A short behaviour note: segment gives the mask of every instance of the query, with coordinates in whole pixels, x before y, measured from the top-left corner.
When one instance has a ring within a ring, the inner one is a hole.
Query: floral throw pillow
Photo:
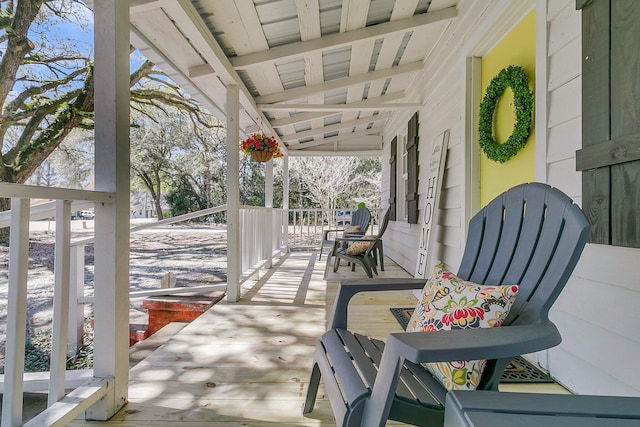
[[[421,297],[406,328],[406,332],[417,332],[498,327],[504,322],[514,301],[518,291],[518,285],[494,286],[479,285],[459,278],[451,272],[446,270],[444,264],[438,262],[433,273],[424,286]],[[428,363],[424,366],[449,390],[476,390],[487,360],[465,361]]]
[[[345,232],[347,234],[352,233],[356,233],[360,232],[361,228],[361,226],[359,225],[348,225],[347,227],[346,225]]]
[[[371,241],[357,241],[350,243],[350,244],[346,250],[346,254],[349,255],[359,255],[364,253],[369,247],[371,243]]]

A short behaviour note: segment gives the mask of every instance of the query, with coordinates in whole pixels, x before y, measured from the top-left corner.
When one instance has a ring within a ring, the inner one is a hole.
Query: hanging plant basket
[[[256,161],[261,162],[266,162],[270,160],[273,156],[273,152],[265,151],[251,151],[250,153],[252,158]]]
[[[240,143],[241,151],[250,156],[257,162],[266,162],[273,158],[283,156],[279,148],[277,140],[273,137],[268,136],[263,133],[254,133]]]

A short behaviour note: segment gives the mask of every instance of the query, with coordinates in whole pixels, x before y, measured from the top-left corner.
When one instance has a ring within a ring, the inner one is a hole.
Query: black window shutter
[[[406,197],[406,205],[407,209],[408,223],[413,224],[418,224],[418,145],[418,115],[416,112],[408,122],[407,145],[407,151],[408,185]]]
[[[396,221],[396,206],[397,184],[397,136],[391,141],[390,164],[390,176],[389,183],[390,181],[389,200],[389,207],[390,211],[389,220]]]
[[[592,225],[590,241],[594,243],[631,247],[640,247],[640,76],[637,72],[640,62],[640,51],[628,48],[640,39],[640,3],[635,0],[577,0],[576,7],[582,10],[582,56],[583,60],[582,89],[582,149],[576,153],[576,169],[582,171],[583,198],[582,206]]]

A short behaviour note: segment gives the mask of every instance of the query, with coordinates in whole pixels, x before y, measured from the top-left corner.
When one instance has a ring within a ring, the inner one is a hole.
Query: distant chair
[[[355,237],[355,236],[339,238],[335,240],[334,245],[327,261],[325,272],[326,277],[332,256],[335,256],[334,267],[334,273],[338,270],[341,260],[346,260],[351,266],[353,272],[356,264],[361,265],[369,278],[372,278],[374,273],[378,274],[376,266],[380,264],[381,271],[384,271],[384,265],[383,261],[384,255],[382,237],[388,225],[390,213],[390,209],[388,209],[382,221],[377,235],[373,236]]]
[[[337,236],[338,233],[343,233],[342,237],[357,237],[364,236],[366,233],[371,220],[371,213],[369,209],[365,207],[361,207],[354,212],[351,217],[350,225],[345,225],[345,228],[339,229],[333,229],[325,230],[323,234],[323,240],[321,244],[319,259],[320,261],[325,246],[333,246],[335,240],[335,236],[332,240],[329,235],[332,234]]]

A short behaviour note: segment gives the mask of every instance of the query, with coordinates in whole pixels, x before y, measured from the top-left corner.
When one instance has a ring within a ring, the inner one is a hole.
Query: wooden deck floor
[[[323,278],[325,262],[317,260],[318,252],[293,252],[283,256],[258,281],[249,281],[244,288],[244,296],[239,303],[221,302],[184,328],[130,371],[129,403],[108,422],[75,421],[72,426],[106,425],[131,427],[136,426],[331,426],[335,425],[328,401],[320,397],[314,411],[304,418],[301,412],[316,341],[325,330],[339,279],[366,277],[359,267],[353,273],[345,265],[325,282]],[[416,302],[410,292],[385,292],[383,296],[363,293],[353,300],[350,311],[350,328],[383,339],[388,333],[402,331],[388,307],[412,307]],[[385,261],[386,271],[380,273],[382,277],[411,277],[408,273],[390,261]]]

